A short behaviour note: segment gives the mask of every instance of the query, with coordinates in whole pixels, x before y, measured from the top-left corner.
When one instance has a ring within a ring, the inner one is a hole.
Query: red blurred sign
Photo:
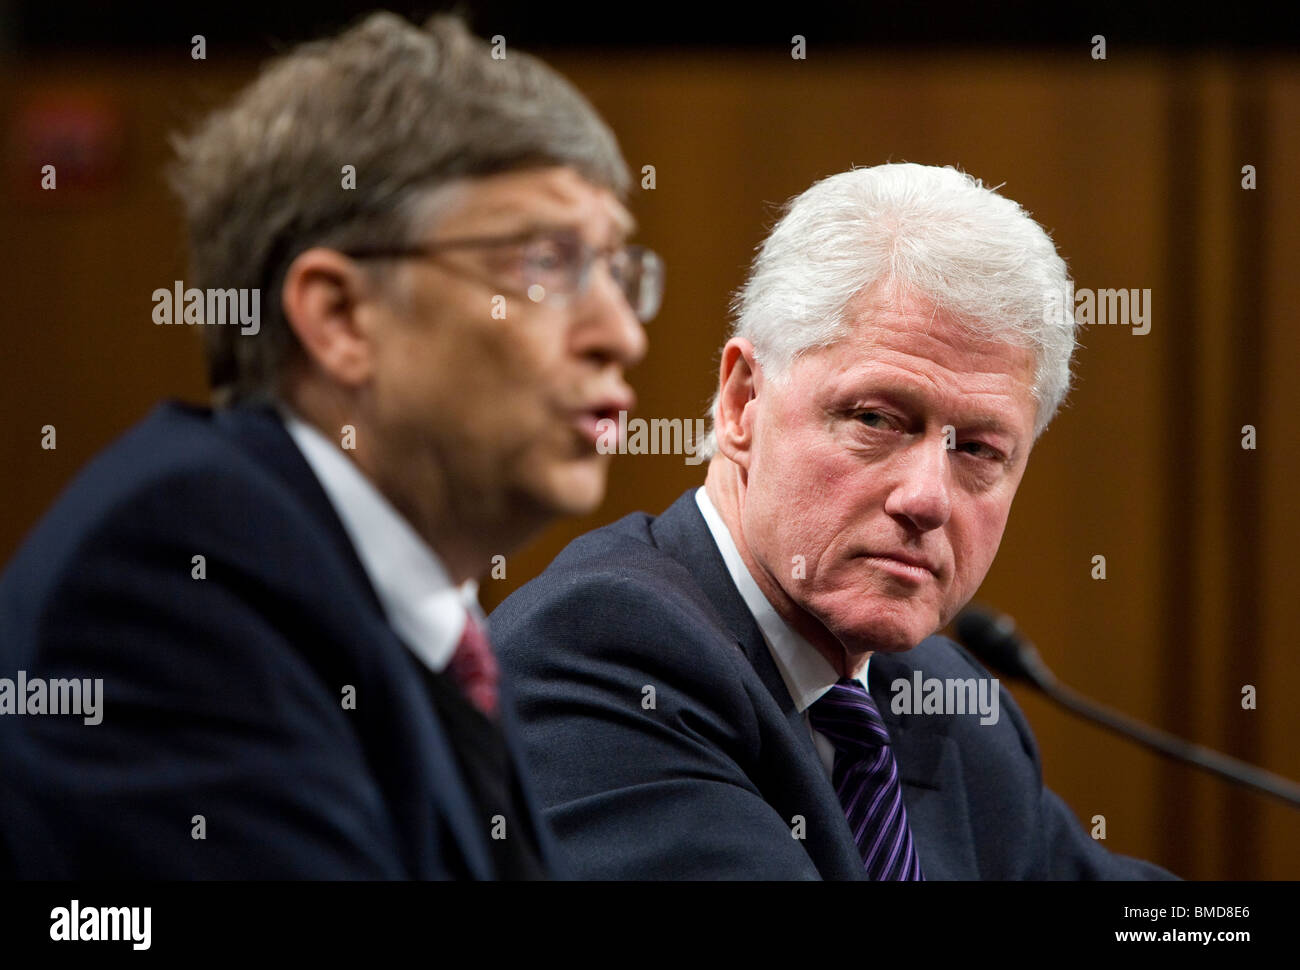
[[[24,199],[44,197],[51,202],[101,193],[117,183],[121,176],[124,135],[122,115],[113,99],[103,92],[60,90],[36,91],[21,97],[13,115],[14,123],[9,135],[10,186]]]

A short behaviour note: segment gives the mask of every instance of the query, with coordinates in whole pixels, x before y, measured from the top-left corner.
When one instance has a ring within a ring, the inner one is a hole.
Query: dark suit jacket
[[[730,577],[690,490],[657,519],[640,512],[573,541],[542,575],[509,597],[490,617],[502,663],[512,671],[532,774],[553,829],[577,875],[592,878],[865,879],[864,869],[836,794],[757,625]],[[914,841],[928,879],[1173,878],[1151,864],[1110,853],[1088,836],[1060,798],[1044,787],[1035,742],[1025,718],[1003,689],[997,725],[980,726],[978,715],[894,715],[889,684],[920,669],[926,677],[989,677],[960,646],[933,636],[904,655],[873,654],[868,686],[890,730]],[[793,837],[796,815],[804,818],[804,839]]]
[[[426,687],[425,670],[384,619],[378,599],[328,499],[273,408],[241,408],[215,412],[171,403],[161,406],[86,467],[34,531],[0,578],[0,676],[103,678],[103,722],[91,727],[75,716],[0,715],[0,863],[18,878],[488,878],[494,874],[490,818],[473,802],[447,730]],[[519,785],[525,818],[547,867],[556,860],[526,785]],[[515,735],[508,692],[502,697],[507,739]],[[206,557],[206,579],[191,578],[195,555]],[[207,839],[192,839],[193,816],[203,815]],[[356,709],[342,707],[346,685],[355,687]]]

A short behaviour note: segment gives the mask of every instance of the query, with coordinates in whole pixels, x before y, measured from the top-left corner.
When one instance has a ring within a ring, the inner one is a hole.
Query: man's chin
[[[917,617],[890,616],[883,613],[874,617],[860,617],[850,624],[846,624],[836,635],[851,653],[873,652],[890,653],[901,653],[912,649],[938,629],[931,621]]]
[[[552,476],[547,487],[544,501],[553,511],[556,516],[569,517],[585,516],[597,510],[604,499],[607,488],[608,461],[601,458],[568,463]]]

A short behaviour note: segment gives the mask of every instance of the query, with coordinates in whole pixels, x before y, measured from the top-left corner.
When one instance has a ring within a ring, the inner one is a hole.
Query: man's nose
[[[885,503],[885,510],[889,515],[905,517],[920,531],[930,531],[944,525],[951,514],[951,456],[942,439],[926,436],[916,441],[900,455],[896,468],[896,481]]]
[[[574,337],[576,344],[575,350],[580,354],[618,363],[625,367],[632,367],[646,355],[648,343],[644,327],[634,312],[620,286],[615,281],[603,259],[591,271],[591,278],[587,289],[575,303]]]

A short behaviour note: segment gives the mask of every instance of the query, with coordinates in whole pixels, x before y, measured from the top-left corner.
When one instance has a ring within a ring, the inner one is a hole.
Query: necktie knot
[[[465,628],[447,669],[451,677],[474,706],[488,717],[495,717],[497,712],[499,671],[487,636],[471,614],[467,614]]]
[[[862,755],[890,744],[889,734],[877,707],[869,692],[856,680],[842,678],[808,709],[812,727],[830,740],[838,752],[848,755]]]

